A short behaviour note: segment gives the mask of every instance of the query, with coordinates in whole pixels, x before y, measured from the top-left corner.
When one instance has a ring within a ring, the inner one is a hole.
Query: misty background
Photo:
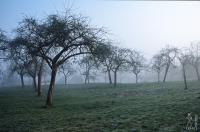
[[[68,8],[72,8],[76,12],[80,13],[85,16],[88,16],[91,21],[92,25],[96,25],[98,27],[104,27],[110,34],[111,39],[115,41],[114,45],[125,48],[136,49],[143,53],[148,63],[153,55],[155,54],[166,45],[170,45],[178,48],[187,47],[193,42],[194,43],[198,42],[200,37],[200,25],[199,27],[200,19],[199,15],[200,9],[200,3],[195,1],[191,2],[181,1],[174,2],[166,1],[154,2],[156,1],[108,1],[98,0],[94,1],[90,0],[45,0],[41,1],[39,0],[29,1],[23,0],[19,2],[16,0],[2,0],[0,7],[0,17],[2,18],[0,22],[0,28],[4,30],[8,36],[13,36],[13,29],[15,29],[20,21],[26,16],[34,16],[39,19],[45,18],[44,16],[57,12],[61,12]],[[20,78],[16,75],[10,77],[8,72],[2,72],[1,84],[3,85],[7,84],[11,85],[20,84]],[[135,77],[131,72],[127,71],[118,73],[118,83],[135,83]],[[182,80],[182,75],[180,67],[171,67],[166,81],[173,81]],[[139,77],[139,82],[149,82],[156,81],[157,77],[155,72],[151,71],[144,71]],[[68,83],[84,83],[83,77],[80,73],[81,67],[75,64],[77,71],[69,80]],[[107,76],[100,71],[96,71],[96,78],[91,82],[108,82]],[[186,73],[188,80],[193,80],[197,78],[192,67],[188,65]],[[63,75],[60,73],[57,78],[56,83],[64,83]],[[1,70],[6,71],[7,65],[1,60]],[[50,78],[47,72],[47,74],[43,80],[43,83],[48,83]],[[25,78],[25,84],[31,82],[30,78]],[[161,72],[161,79],[163,75]]]

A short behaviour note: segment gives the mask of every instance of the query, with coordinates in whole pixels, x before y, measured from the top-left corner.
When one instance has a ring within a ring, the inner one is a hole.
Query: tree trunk
[[[166,80],[166,78],[170,65],[171,64],[168,64],[165,71],[163,82],[167,81]]]
[[[108,72],[109,83],[112,84],[111,71],[109,69]]]
[[[63,75],[65,76],[65,85],[67,85],[67,75]]]
[[[158,78],[158,84],[160,81],[160,73],[159,71],[157,75],[158,76],[157,80]]]
[[[52,106],[53,102],[52,97],[53,99],[53,91],[55,86],[55,82],[57,71],[57,67],[55,66],[52,67],[51,75],[51,79],[48,92],[47,96],[46,105],[47,106]]]
[[[42,91],[41,87],[42,79],[43,65],[44,62],[43,59],[39,68],[38,77],[38,90],[37,88],[38,92],[38,96],[41,96]]]
[[[37,85],[36,80],[36,76],[34,76],[32,77],[33,81],[33,87],[36,92],[37,92]]]
[[[188,89],[187,84],[186,75],[185,71],[185,67],[186,66],[182,65],[183,75],[185,87],[185,90]]]
[[[137,85],[138,81],[138,74],[135,74],[136,80],[135,79]]]
[[[24,78],[23,74],[20,74],[21,84],[22,88],[24,88]]]
[[[200,78],[198,66],[195,66],[195,68],[197,76],[198,81],[200,81]]]
[[[87,74],[85,77],[85,84],[87,84]]]
[[[117,84],[117,70],[115,70],[114,73],[114,86],[118,85]]]

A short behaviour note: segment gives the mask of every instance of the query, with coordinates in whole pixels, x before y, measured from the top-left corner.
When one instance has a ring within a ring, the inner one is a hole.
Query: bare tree
[[[131,50],[129,56],[128,55],[128,59],[127,63],[128,61],[128,66],[134,74],[136,79],[135,82],[138,83],[138,76],[140,72],[141,74],[141,72],[145,67],[145,59],[143,55],[139,52],[135,50]]]
[[[7,46],[7,52],[8,50],[7,57],[8,59],[9,57],[10,65],[11,73],[14,73],[15,72],[20,76],[21,82],[22,87],[24,87],[24,76],[27,72],[26,68],[27,64],[27,58],[26,54],[24,50],[23,44],[28,42],[22,38],[18,37],[17,37],[15,38],[11,41],[9,43]]]
[[[101,49],[103,49],[105,53],[100,55],[99,57],[98,55],[98,60],[102,68],[103,72],[107,73],[105,72],[109,73],[108,74],[109,83],[112,84],[111,72],[112,72],[113,67],[114,63],[113,65],[114,54],[114,50],[113,50],[114,48],[111,44],[110,42],[104,42],[107,44]]]
[[[27,65],[26,63],[25,68],[27,72],[27,73],[31,78],[32,76],[33,82],[33,86],[36,92],[37,92],[37,84],[36,80],[38,69],[38,62],[36,58],[35,57],[31,57],[31,58],[28,59],[30,60],[26,60],[27,62],[26,61]]]
[[[190,64],[194,67],[197,77],[198,81],[200,81],[199,66],[200,68],[200,43],[193,43],[192,45],[191,43],[190,50],[190,61],[189,59]]]
[[[67,85],[67,81],[69,77],[73,75],[76,71],[75,70],[72,66],[72,64],[68,61],[66,62],[62,65],[60,66],[59,70],[64,76],[64,81],[65,85]]]
[[[173,47],[165,46],[167,47],[163,48],[160,52],[161,57],[162,56],[163,63],[165,67],[165,71],[163,81],[164,83],[166,80],[167,74],[171,65],[172,65],[177,55],[178,51],[178,49]]]
[[[88,83],[88,84],[90,83],[90,79],[93,79],[94,80],[95,71],[98,67],[97,61],[95,60],[94,56],[88,55],[86,56],[81,59],[79,64],[81,68],[83,71],[81,74],[84,76],[85,84]]]
[[[177,57],[180,62],[180,63],[182,67],[183,79],[184,79],[185,89],[188,89],[186,75],[186,68],[185,68],[187,64],[189,64],[190,57],[189,50],[186,48],[179,50],[179,53]]]
[[[154,55],[151,61],[151,65],[152,71],[153,69],[156,73],[157,71],[157,79],[159,83],[160,81],[160,74],[163,68],[163,63],[162,56],[159,54],[155,54],[157,55]]]
[[[88,23],[88,19],[84,18],[85,17],[75,15],[70,13],[71,12],[66,12],[65,16],[57,15],[51,15],[46,19],[44,21],[40,22],[32,18],[26,18],[21,24],[19,30],[23,36],[27,37],[30,41],[29,50],[36,55],[44,59],[50,68],[51,70],[51,79],[47,96],[46,105],[51,106],[52,104],[53,90],[55,86],[56,75],[57,73],[58,67],[62,65],[66,61],[76,56],[83,54],[94,54],[98,51],[100,44],[101,46],[102,36],[106,34],[102,29],[96,28],[91,27]]]
[[[126,63],[127,63],[127,58],[130,50],[125,48],[123,48],[113,47],[113,56],[112,67],[111,71],[112,70],[114,74],[114,86],[118,85],[117,84],[117,73],[118,71],[123,69],[124,68]]]

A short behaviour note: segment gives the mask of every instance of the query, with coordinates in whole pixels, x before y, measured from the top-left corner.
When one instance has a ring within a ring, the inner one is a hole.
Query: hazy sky
[[[64,11],[64,9],[70,6],[74,9],[74,12],[83,14],[91,19],[91,23],[100,27],[106,27],[113,35],[113,39],[121,43],[120,45],[124,47],[133,48],[137,49],[143,52],[146,56],[150,55],[151,56],[167,44],[182,47],[189,45],[191,41],[200,41],[200,2],[187,2],[179,1],[175,2],[169,1],[130,1],[92,0],[0,0],[0,28],[10,33],[17,25],[20,20],[26,15],[30,16],[34,16],[38,18],[44,18],[48,14]]]

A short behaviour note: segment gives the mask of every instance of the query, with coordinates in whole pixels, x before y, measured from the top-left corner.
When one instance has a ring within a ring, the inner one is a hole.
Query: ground
[[[154,83],[136,84],[119,84],[116,88],[107,84],[73,85],[57,85],[55,89],[53,108],[44,108],[46,92],[44,89],[42,97],[37,97],[33,89],[29,86],[24,88],[16,87],[10,87],[0,88],[0,132],[38,132],[42,131],[53,132],[61,132],[66,131],[79,132],[135,132],[139,131],[148,132],[154,131],[165,132],[176,132],[185,131],[187,121],[186,117],[188,112],[192,112],[193,119],[195,114],[200,115],[200,83],[196,82],[189,82],[189,90],[184,90],[183,82],[170,82],[163,84]]]

